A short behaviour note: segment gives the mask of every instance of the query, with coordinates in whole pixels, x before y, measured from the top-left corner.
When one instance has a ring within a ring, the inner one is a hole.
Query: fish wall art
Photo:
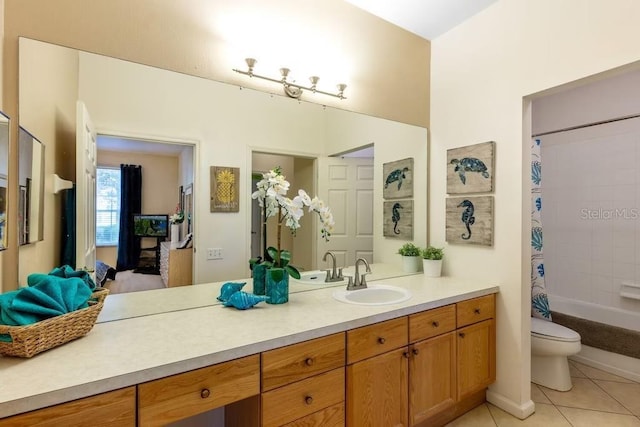
[[[384,202],[383,211],[383,233],[384,237],[389,237],[408,240],[413,239],[413,200],[399,200],[393,201]]]
[[[474,193],[489,192],[493,191],[495,142],[488,142],[451,149],[447,150],[447,193],[451,194]]]
[[[414,162],[412,157],[406,159],[400,160],[383,164],[383,195],[384,199],[390,199],[409,198],[413,197]]]
[[[493,242],[493,196],[476,196],[474,197],[452,197],[446,199],[446,241],[449,243],[465,243],[492,246]]]

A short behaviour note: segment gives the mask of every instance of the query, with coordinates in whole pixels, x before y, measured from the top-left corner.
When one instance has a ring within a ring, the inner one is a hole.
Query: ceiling
[[[426,39],[431,40],[446,32],[497,1],[496,0],[374,0],[345,0],[348,2],[370,13]]]

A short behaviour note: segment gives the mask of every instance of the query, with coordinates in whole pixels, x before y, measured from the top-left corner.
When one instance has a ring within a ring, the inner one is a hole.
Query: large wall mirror
[[[4,250],[7,246],[6,218],[8,190],[8,157],[9,135],[9,118],[4,113],[0,112],[0,250]]]
[[[44,208],[44,183],[45,145],[25,129],[20,126],[19,131],[19,167],[18,190],[18,239],[20,246],[43,240]]]
[[[192,173],[193,180],[176,183],[176,189],[182,184],[184,207],[192,200],[193,237],[193,283],[217,282],[249,277],[249,260],[251,256],[251,211],[252,173],[280,166],[276,164],[255,165],[252,160],[255,153],[279,154],[304,159],[304,169],[313,168],[311,182],[292,175],[288,179],[296,182],[291,194],[301,187],[331,203],[331,196],[321,180],[328,175],[327,161],[331,156],[367,146],[375,146],[373,174],[372,219],[357,231],[373,234],[373,262],[395,262],[397,248],[404,242],[383,237],[382,164],[388,162],[413,157],[415,166],[414,186],[413,241],[423,246],[426,241],[427,129],[414,126],[257,91],[28,39],[20,38],[20,123],[43,127],[55,141],[51,145],[46,137],[48,151],[55,150],[54,158],[58,159],[69,153],[69,159],[75,156],[75,103],[79,99],[87,106],[98,133],[138,135],[194,142],[197,153]],[[210,166],[236,167],[240,169],[240,212],[220,213],[210,212]],[[318,246],[308,266],[320,269],[327,267],[322,261],[323,248]],[[76,175],[63,172],[69,161],[65,158],[51,172],[74,181]],[[223,260],[206,260],[207,248],[222,248]],[[21,261],[21,277],[43,266],[31,266]],[[335,231],[336,241],[346,223],[342,220]],[[164,189],[158,196],[174,193],[173,188]],[[165,212],[172,214],[176,206],[174,201]],[[60,246],[57,241],[49,245],[54,252]],[[55,221],[47,222],[48,212],[44,223],[55,227]],[[100,166],[102,153],[98,148],[98,162]],[[313,243],[304,243],[307,252]],[[187,191],[193,181],[193,194]]]

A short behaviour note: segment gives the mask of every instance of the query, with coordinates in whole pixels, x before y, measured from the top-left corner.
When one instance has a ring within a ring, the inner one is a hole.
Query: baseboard
[[[519,404],[509,399],[502,395],[487,389],[486,398],[488,402],[516,417],[523,420],[533,414],[535,410],[534,402],[531,399],[523,404]]]
[[[581,351],[577,354],[569,357],[570,359],[604,371],[633,381],[640,382],[640,366],[639,359],[634,358],[614,353],[588,346],[582,345]]]

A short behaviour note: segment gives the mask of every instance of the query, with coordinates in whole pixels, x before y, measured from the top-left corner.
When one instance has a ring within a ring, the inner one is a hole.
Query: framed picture
[[[413,188],[414,164],[413,157],[383,164],[383,195],[384,199],[390,199],[409,198],[413,197]]]
[[[210,212],[239,212],[239,187],[240,183],[239,168],[215,166],[210,166]]]
[[[413,200],[399,200],[395,201],[384,202],[383,211],[383,235],[386,237],[409,240],[413,239]]]
[[[478,196],[474,197],[454,197],[446,199],[446,241],[450,243],[475,244],[488,246],[492,246],[493,242],[493,196]]]
[[[483,143],[462,147],[447,150],[447,193],[451,194],[474,193],[489,192],[493,191],[494,173],[494,164],[495,142],[491,141]]]

